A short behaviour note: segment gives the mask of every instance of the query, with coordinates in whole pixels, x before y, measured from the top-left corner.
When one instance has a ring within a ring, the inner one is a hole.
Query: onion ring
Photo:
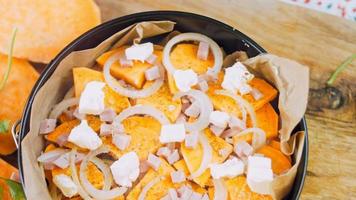
[[[192,132],[197,132],[202,130],[208,127],[210,114],[213,110],[213,106],[210,99],[209,98],[205,93],[199,90],[195,90],[193,89],[186,92],[180,92],[176,94],[173,98],[173,100],[180,98],[185,95],[193,97],[195,100],[199,105],[200,109],[200,113],[199,117],[196,121],[191,123],[185,122],[184,124],[187,131]]]
[[[170,53],[173,46],[180,42],[187,41],[195,41],[204,42],[208,43],[211,49],[214,56],[214,61],[215,61],[214,65],[211,69],[211,75],[215,76],[216,75],[221,71],[221,69],[223,62],[223,56],[220,48],[217,43],[210,38],[204,35],[197,33],[183,33],[174,37],[168,41],[164,48],[163,53],[163,64],[168,72],[173,75],[175,71],[176,70],[172,64],[170,60]]]
[[[85,200],[92,200],[92,199],[86,191],[85,191],[80,183],[77,172],[77,169],[75,163],[75,158],[77,153],[77,149],[75,148],[74,147],[70,153],[70,164],[71,176],[74,182],[77,186],[78,192],[81,197]]]
[[[141,191],[141,193],[139,195],[138,200],[145,200],[146,195],[150,188],[151,188],[160,181],[162,181],[160,180],[164,177],[162,176],[158,177],[157,177],[149,182],[150,183],[147,183]]]
[[[265,132],[262,129],[255,127],[251,128],[248,128],[242,131],[235,135],[237,136],[237,137],[245,135],[249,133],[253,132],[252,142],[252,146],[254,150],[255,150],[263,146],[266,142],[266,136]]]
[[[129,97],[132,98],[142,98],[147,97],[153,94],[158,91],[163,84],[164,83],[164,79],[163,75],[161,78],[156,79],[150,87],[141,90],[129,89],[128,89],[122,86],[116,79],[112,77],[110,73],[110,69],[114,62],[118,60],[120,57],[120,53],[117,53],[113,55],[105,62],[103,70],[105,81],[111,89],[112,89],[117,93],[123,96]]]
[[[205,172],[212,160],[212,148],[209,143],[208,139],[206,137],[203,133],[199,133],[199,141],[203,148],[203,157],[200,165],[198,169],[189,176],[189,179],[193,179],[198,177]]]
[[[79,99],[77,98],[67,98],[69,99],[65,99],[59,103],[54,106],[49,116],[50,119],[56,119],[65,111],[70,107],[79,104]]]
[[[151,106],[143,105],[136,105],[128,108],[127,108],[114,118],[113,125],[116,127],[122,127],[121,124],[123,120],[131,116],[138,114],[142,114],[151,116],[157,120],[163,125],[164,124],[170,124],[170,122],[163,112]]]
[[[84,188],[93,198],[102,200],[105,199],[113,199],[122,195],[127,191],[127,188],[123,187],[117,187],[110,190],[110,189],[112,182],[112,177],[110,171],[110,169],[99,159],[95,157],[96,155],[109,152],[108,148],[104,146],[103,146],[98,149],[90,152],[83,160],[80,166],[80,180],[82,183]],[[102,172],[104,175],[104,180],[105,180],[103,189],[101,190],[97,189],[88,181],[86,173],[86,169],[89,162],[89,161],[93,162]]]
[[[235,100],[235,101],[240,107],[241,108],[245,108],[240,110],[242,110],[243,117],[243,121],[246,122],[246,111],[243,111],[246,109],[250,117],[252,122],[252,126],[255,127],[257,126],[257,120],[255,111],[251,104],[240,96],[232,93],[232,92],[225,90],[217,90],[216,89],[215,94],[227,96]]]
[[[219,179],[213,179],[214,191],[214,200],[226,200],[227,198],[227,190],[223,182]]]

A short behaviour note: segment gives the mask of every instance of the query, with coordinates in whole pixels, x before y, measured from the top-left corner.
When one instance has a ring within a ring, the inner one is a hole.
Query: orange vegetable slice
[[[1,29],[0,36],[0,52],[7,53],[8,49],[8,39],[14,27],[18,28],[14,51],[14,57],[30,59],[31,61],[47,63],[52,59],[68,44],[76,38],[88,30],[100,24],[100,13],[99,9],[93,0],[74,0],[70,1],[64,0],[47,1],[27,0],[16,0],[10,1],[4,0],[0,0],[0,14],[1,12],[0,25]],[[35,24],[33,19],[36,19]]]
[[[117,78],[123,80],[136,88],[141,89],[143,86],[145,82],[145,71],[153,66],[153,65],[146,62],[143,62],[134,60],[133,62],[133,66],[127,67],[122,67],[119,62],[116,62],[112,65],[111,70],[112,75]],[[116,53],[124,53],[125,49],[129,47],[127,46],[123,46],[116,49],[107,52],[98,57],[96,61],[102,67],[103,67],[107,59],[112,55]],[[156,61],[160,61],[162,57],[162,51],[156,50],[155,49],[154,54],[158,57]]]

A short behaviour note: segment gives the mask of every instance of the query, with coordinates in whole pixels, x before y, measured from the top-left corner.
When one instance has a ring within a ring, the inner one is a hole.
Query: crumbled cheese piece
[[[140,164],[139,159],[136,153],[132,151],[130,152],[125,154],[118,159],[120,160],[115,161],[110,167],[115,183],[122,186],[127,187],[131,187],[133,182],[138,178],[140,170],[139,171],[139,166]]]
[[[246,123],[242,120],[234,116],[231,116],[229,121],[228,122],[228,126],[231,128],[236,128],[241,130],[241,131],[245,129],[246,129]]]
[[[212,131],[214,135],[218,136],[218,137],[224,132],[225,128],[223,128],[213,125],[212,125],[209,127],[211,131]]]
[[[248,165],[249,167],[258,168],[266,168],[270,169],[271,167],[271,159],[266,157],[254,156],[249,156],[248,159]]]
[[[95,131],[88,125],[87,120],[82,120],[80,124],[72,129],[68,137],[68,141],[73,143],[77,145],[82,148],[91,149],[89,150],[94,150],[101,146],[102,145],[102,141]]]
[[[150,153],[148,156],[147,162],[149,166],[155,170],[156,172],[159,169],[161,162],[160,158]]]
[[[242,95],[249,93],[252,89],[248,83],[254,76],[250,73],[242,63],[238,62],[237,61],[234,65],[225,69],[225,73],[223,81],[221,85],[223,88],[232,92],[235,93],[238,91]]]
[[[176,85],[179,90],[183,92],[186,92],[190,90],[192,86],[196,85],[198,82],[198,77],[196,73],[192,70],[190,69],[188,70],[176,70],[173,75],[175,82]]]
[[[74,196],[78,193],[78,189],[77,186],[70,177],[64,174],[60,174],[53,177],[53,182],[61,191],[64,196],[70,198]]]
[[[79,114],[89,114],[98,115],[104,111],[105,107],[104,101],[105,95],[102,89],[106,86],[104,82],[94,81],[90,81],[92,82],[87,83],[82,93],[81,94],[79,104],[79,111],[78,109]]]
[[[161,127],[161,131],[160,136],[159,138],[161,143],[180,142],[184,141],[185,137],[185,129],[184,124],[166,124]]]
[[[244,173],[244,163],[240,160],[235,157],[232,157],[234,158],[228,160],[221,164],[211,164],[210,167],[211,176],[215,179],[219,179],[223,177],[233,178]]]
[[[228,122],[230,118],[230,115],[228,113],[220,111],[214,111],[210,114],[209,121],[209,122],[218,127],[222,128],[226,128]]]
[[[171,179],[173,183],[180,183],[185,181],[186,179],[185,173],[183,171],[179,170],[180,171],[175,171],[171,172]]]
[[[154,66],[150,68],[145,71],[145,76],[146,80],[151,81],[155,80],[156,79],[160,78],[161,74],[160,76],[160,71],[158,67],[156,66]]]
[[[145,43],[139,44],[135,44],[125,50],[125,54],[127,59],[132,60],[139,60],[142,62],[143,62],[151,56],[154,50],[153,45],[153,43],[149,42]]]
[[[192,132],[194,133],[187,134],[185,138],[185,147],[189,148],[193,148],[193,149],[197,146],[198,142],[198,138],[199,134],[198,136],[199,133],[197,132]]]
[[[113,134],[112,139],[113,144],[121,150],[125,150],[130,144],[131,138],[131,136],[126,134]]]
[[[253,148],[250,144],[245,141],[239,141],[239,143],[238,141],[234,147],[234,151],[239,158],[245,158],[252,155],[253,153]]]
[[[198,86],[199,90],[203,91],[201,92],[206,92],[209,88],[209,86],[206,80],[202,80],[198,82]]]
[[[167,147],[162,147],[158,149],[157,154],[158,156],[162,156],[166,158],[166,160],[171,153],[171,150]]]

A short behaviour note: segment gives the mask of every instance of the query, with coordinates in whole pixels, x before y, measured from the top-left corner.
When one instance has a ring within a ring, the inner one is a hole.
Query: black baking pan
[[[152,11],[133,14],[114,19],[98,26],[87,32],[75,40],[63,49],[48,65],[41,75],[34,87],[30,95],[27,103],[25,107],[21,122],[18,139],[19,148],[18,155],[18,163],[21,181],[25,186],[24,178],[21,153],[21,142],[29,130],[31,108],[34,99],[38,91],[46,82],[53,73],[62,59],[74,51],[82,50],[95,47],[103,41],[115,33],[137,22],[157,20],[168,20],[176,22],[175,29],[181,32],[196,32],[204,34],[216,41],[228,54],[238,50],[246,51],[249,57],[253,57],[266,52],[264,49],[251,39],[236,29],[230,26],[211,18],[191,13],[172,11]],[[308,155],[308,145],[307,128],[305,118],[303,118],[295,128],[293,132],[301,131],[305,131],[306,135],[301,161],[298,167],[298,171],[291,191],[284,199],[299,199],[303,186],[306,174]],[[276,106],[277,98],[274,102]]]

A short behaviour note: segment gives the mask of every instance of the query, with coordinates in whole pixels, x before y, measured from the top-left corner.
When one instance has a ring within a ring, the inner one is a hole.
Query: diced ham
[[[183,171],[179,170],[180,171],[175,171],[171,172],[171,179],[173,183],[180,183],[185,181],[186,179],[186,177]]]
[[[112,138],[113,145],[114,143],[116,147],[117,146],[120,150],[125,150],[129,145],[131,140],[131,136],[130,136],[126,134],[114,134]]]
[[[147,162],[149,166],[155,170],[156,172],[159,169],[161,162],[160,158],[150,153],[148,156]]]
[[[109,109],[105,109],[100,115],[100,120],[104,122],[112,122],[116,116],[116,112],[112,109],[108,108]]]
[[[185,199],[189,200],[193,192],[191,188],[185,185],[181,186],[178,190],[178,192],[180,199],[183,199],[181,200]]]
[[[209,86],[206,80],[202,80],[198,82],[198,89],[202,91],[202,92],[206,92],[209,88]]]
[[[231,128],[239,129],[239,131],[241,131],[245,129],[246,129],[246,123],[240,119],[234,116],[231,116],[228,122],[228,126]]]
[[[167,158],[167,160],[169,164],[173,164],[179,160],[180,156],[177,149],[173,151]]]
[[[113,131],[114,127],[110,124],[102,123],[100,127],[100,136],[109,136],[113,134]]]
[[[10,176],[10,180],[17,181],[15,182],[20,182],[20,178],[18,173],[14,172],[12,172]]]
[[[200,106],[198,102],[197,101],[193,103],[184,111],[185,115],[189,116],[190,117],[197,117],[200,113]]]
[[[198,47],[197,56],[199,59],[203,60],[207,60],[209,53],[209,44],[205,42],[200,42]]]
[[[198,133],[196,132],[192,132],[194,133],[187,134],[185,140],[185,145],[187,148],[191,148],[193,149],[197,146],[198,142]]]
[[[152,81],[156,79],[160,78],[160,71],[158,67],[159,66],[154,66],[150,68],[145,71],[145,76],[146,80],[151,81]]]
[[[157,59],[158,58],[155,54],[151,54],[145,61],[148,63],[153,65]]]
[[[41,121],[40,126],[40,134],[47,134],[55,130],[57,121],[56,119],[45,119]]]
[[[65,145],[68,141],[68,138],[70,133],[65,133],[61,135],[56,138],[56,143],[61,147]]]
[[[211,124],[210,129],[214,134],[214,135],[219,136],[224,132],[225,128],[223,128],[213,125],[212,126]]]
[[[158,149],[157,154],[158,156],[162,156],[166,158],[167,159],[171,153],[171,150],[167,147],[162,147]]]
[[[245,141],[240,141],[237,143],[236,144],[234,148],[234,151],[239,158],[245,158],[252,155],[253,153],[253,148],[250,144]]]
[[[140,171],[140,173],[144,173],[147,172],[150,167],[150,165],[149,165],[147,160],[141,160],[140,163],[139,167]]]

